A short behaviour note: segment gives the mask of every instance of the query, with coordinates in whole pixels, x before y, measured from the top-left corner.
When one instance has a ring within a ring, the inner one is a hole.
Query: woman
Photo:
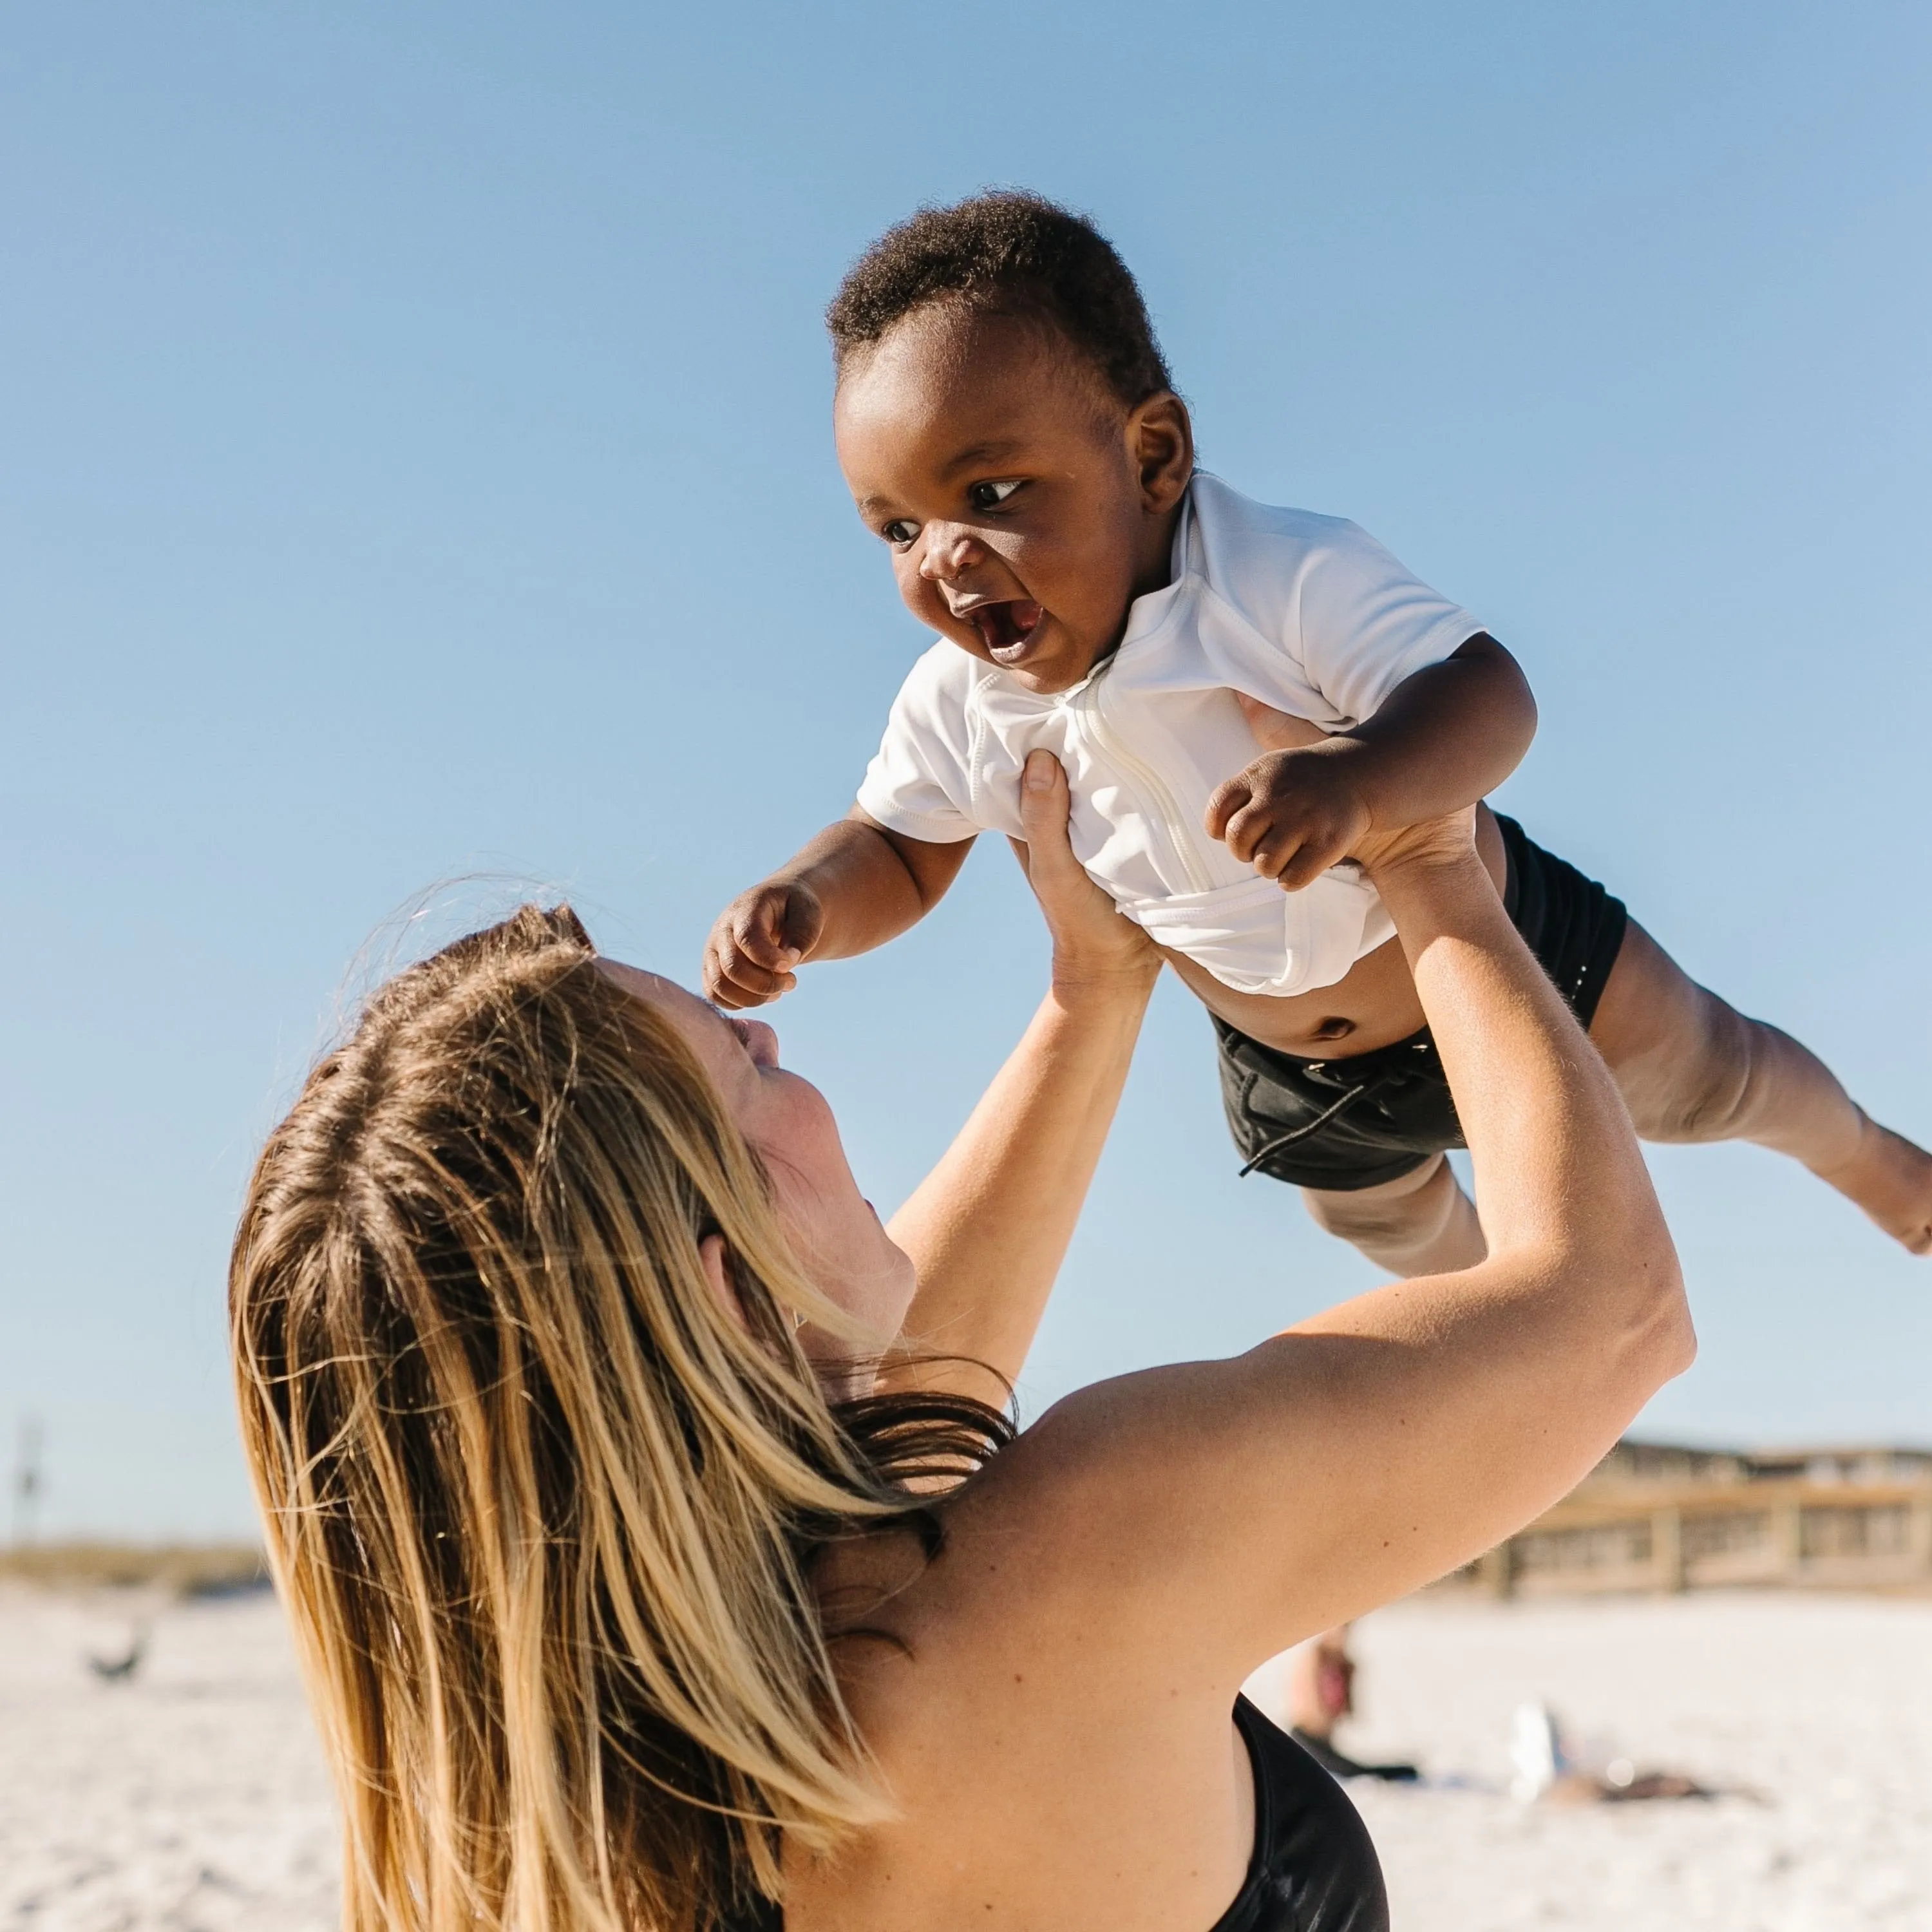
[[[1373,1853],[1340,1790],[1236,1696],[1262,1660],[1472,1558],[1568,1490],[1692,1348],[1676,1261],[1616,1089],[1504,916],[1464,818],[1361,851],[1407,949],[1470,1141],[1491,1252],[1479,1266],[1361,1295],[1234,1360],[1160,1369],[1090,1387],[1015,1438],[983,1398],[1019,1369],[1112,1118],[1157,964],[1071,857],[1064,777],[1043,753],[1026,772],[1027,865],[1055,942],[1051,988],[1028,1033],[937,1170],[885,1230],[858,1195],[823,1100],[778,1064],[774,1036],[650,976],[598,960],[569,915],[526,911],[399,976],[315,1074],[261,1158],[237,1238],[230,1286],[245,1438],[346,1819],[350,1928],[777,1928],[789,1932],[1370,1932],[1387,1922]]]

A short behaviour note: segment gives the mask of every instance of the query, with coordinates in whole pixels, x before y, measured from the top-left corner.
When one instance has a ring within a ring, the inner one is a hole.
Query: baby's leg
[[[1745,1138],[1793,1156],[1852,1201],[1913,1252],[1932,1252],[1932,1156],[1870,1120],[1817,1058],[1785,1033],[1744,1016],[1693,981],[1634,920],[1603,992],[1590,1034],[1617,1078],[1640,1136],[1657,1142],[1694,1142]]]
[[[1369,1258],[1402,1278],[1456,1270],[1482,1262],[1487,1251],[1474,1208],[1461,1189],[1445,1156],[1437,1153],[1406,1175],[1364,1190],[1342,1192],[1304,1188],[1302,1198],[1318,1226],[1348,1242]]]

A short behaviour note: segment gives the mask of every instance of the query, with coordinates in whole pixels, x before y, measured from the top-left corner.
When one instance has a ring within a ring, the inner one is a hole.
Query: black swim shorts
[[[1246,1172],[1257,1171],[1304,1188],[1354,1192],[1402,1177],[1438,1150],[1466,1145],[1436,1045],[1427,1029],[1384,1048],[1348,1058],[1313,1060],[1276,1051],[1215,1017],[1224,1108]],[[1622,943],[1628,919],[1624,904],[1569,864],[1533,844],[1514,820],[1496,814],[1508,862],[1504,903],[1513,923],[1586,1029]]]

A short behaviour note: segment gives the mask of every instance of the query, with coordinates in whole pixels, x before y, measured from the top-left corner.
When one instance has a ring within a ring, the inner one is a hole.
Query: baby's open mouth
[[[976,627],[989,655],[1001,662],[1011,662],[1022,657],[1045,616],[1042,606],[1032,600],[1017,599],[980,604],[970,611],[968,620]]]

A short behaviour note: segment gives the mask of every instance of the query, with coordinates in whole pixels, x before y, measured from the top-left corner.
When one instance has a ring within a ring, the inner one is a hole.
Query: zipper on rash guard
[[[1105,666],[1074,698],[1076,707],[1088,722],[1095,741],[1110,760],[1129,777],[1139,792],[1139,804],[1163,839],[1191,891],[1202,892],[1214,890],[1215,884],[1192,849],[1176,801],[1157,771],[1132,751],[1109,725],[1105,716],[1108,667]]]

